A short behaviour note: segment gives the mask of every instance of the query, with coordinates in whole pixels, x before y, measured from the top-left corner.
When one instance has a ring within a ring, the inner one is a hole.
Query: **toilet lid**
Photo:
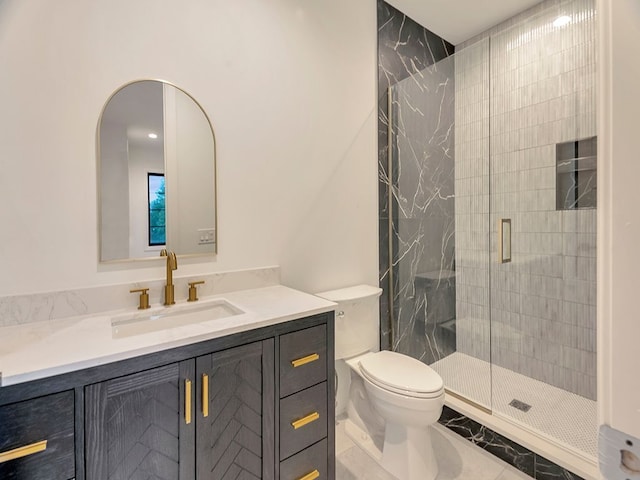
[[[360,368],[363,374],[371,381],[381,387],[397,393],[413,396],[430,396],[439,395],[444,386],[442,378],[432,368],[416,359],[399,353],[388,351],[382,351],[374,354],[365,356],[360,362]]]

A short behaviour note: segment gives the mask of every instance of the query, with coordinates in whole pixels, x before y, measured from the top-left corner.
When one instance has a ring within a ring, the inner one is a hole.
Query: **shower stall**
[[[588,461],[596,458],[596,118],[595,79],[596,75],[595,8],[593,0],[549,1],[455,48],[455,53],[389,87],[387,110],[387,164],[380,167],[388,217],[381,224],[381,257],[389,266],[380,273],[387,295],[382,312],[383,346],[413,356],[432,366],[442,377],[449,394],[481,410],[541,436]]]

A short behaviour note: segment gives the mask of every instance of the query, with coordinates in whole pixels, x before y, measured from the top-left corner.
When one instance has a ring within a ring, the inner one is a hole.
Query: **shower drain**
[[[526,413],[527,412],[531,409],[531,405],[516,399],[514,399],[508,404],[511,406],[521,411]]]

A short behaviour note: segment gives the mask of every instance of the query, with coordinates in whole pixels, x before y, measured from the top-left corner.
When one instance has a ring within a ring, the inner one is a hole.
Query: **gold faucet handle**
[[[198,301],[196,285],[204,284],[206,282],[204,281],[197,281],[193,282],[188,282],[189,286],[188,299],[189,302]]]
[[[136,289],[130,290],[130,293],[140,293],[139,300],[139,305],[138,309],[146,309],[150,308],[149,300],[149,296],[148,292],[149,288],[143,288],[139,289]]]

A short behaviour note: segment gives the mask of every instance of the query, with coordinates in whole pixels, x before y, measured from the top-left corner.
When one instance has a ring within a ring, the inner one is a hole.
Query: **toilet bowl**
[[[336,340],[337,386],[338,413],[347,412],[347,433],[350,421],[359,434],[351,437],[360,445],[389,472],[401,480],[434,480],[439,472],[432,448],[430,427],[440,417],[444,403],[444,385],[440,376],[432,369],[418,360],[396,352],[378,351],[371,340],[378,331],[377,299],[381,292],[378,287],[360,286],[321,293],[316,295],[338,303],[336,322]],[[383,423],[384,438],[381,443],[367,437],[380,430],[379,422]],[[380,451],[373,454],[369,449],[374,444]],[[347,396],[347,405],[340,405]],[[349,370],[350,378],[345,375],[345,370]]]
[[[404,480],[434,480],[438,472],[437,464],[433,451],[430,428],[440,417],[444,402],[444,386],[441,377],[430,367],[415,359],[399,353],[387,351],[369,353],[350,359],[346,362],[362,379],[372,407],[385,421],[384,438],[380,463],[388,471],[398,478]]]

